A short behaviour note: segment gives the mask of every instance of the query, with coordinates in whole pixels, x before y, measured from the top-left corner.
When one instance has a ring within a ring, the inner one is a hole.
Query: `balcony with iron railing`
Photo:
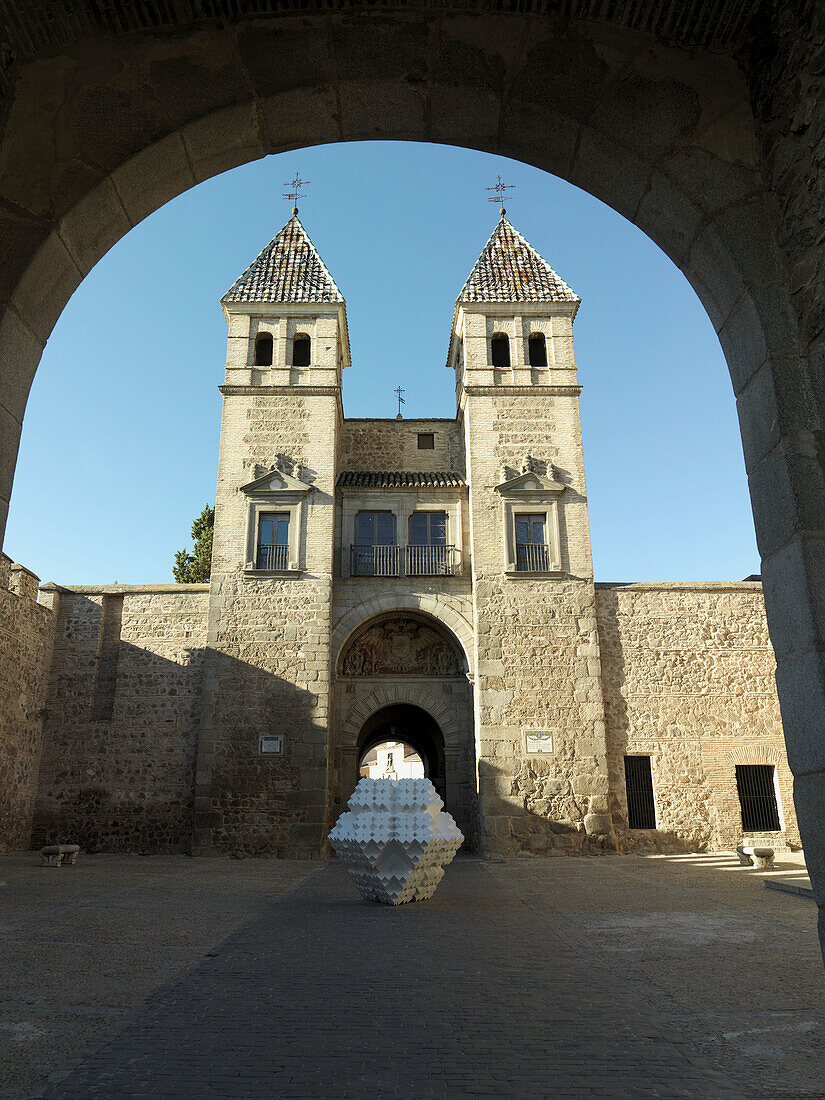
[[[519,543],[516,547],[516,569],[520,572],[546,572],[550,571],[549,547],[542,543]]]
[[[409,545],[405,546],[391,545],[359,546],[351,545],[350,550],[350,572],[351,576],[389,577],[412,576],[452,576],[458,573],[458,549],[451,545]]]
[[[256,568],[260,570],[279,571],[286,571],[288,567],[288,545],[274,545],[260,544],[258,550]]]

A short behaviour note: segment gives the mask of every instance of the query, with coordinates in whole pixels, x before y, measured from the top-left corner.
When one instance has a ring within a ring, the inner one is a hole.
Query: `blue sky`
[[[147,583],[169,581],[175,550],[188,544],[192,519],[214,497],[226,328],[218,299],[291,215],[282,184],[298,171],[311,182],[300,204],[301,219],[346,299],[353,360],[344,377],[344,407],[347,416],[394,416],[394,387],[405,387],[407,417],[455,415],[453,377],[444,367],[454,300],[497,220],[497,207],[486,199],[498,173],[515,188],[507,201],[508,218],[583,299],[574,327],[595,569],[597,580],[738,580],[759,569],[733,395],[719,342],[696,296],[678,269],[644,234],[599,201],[551,175],[505,158],[445,146],[379,142],[323,146],[266,158],[212,179],[172,201],[135,228],[103,258],[72,297],[47,344],[26,413],[5,544],[6,552],[45,579],[65,583]]]

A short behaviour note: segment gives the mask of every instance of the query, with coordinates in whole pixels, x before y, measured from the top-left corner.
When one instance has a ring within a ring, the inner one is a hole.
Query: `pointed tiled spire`
[[[503,213],[458,297],[457,302],[524,302],[565,301],[576,302],[580,300],[574,292],[511,224]]]
[[[222,300],[226,302],[344,302],[343,297],[307,234],[295,211],[287,223],[232,286]]]

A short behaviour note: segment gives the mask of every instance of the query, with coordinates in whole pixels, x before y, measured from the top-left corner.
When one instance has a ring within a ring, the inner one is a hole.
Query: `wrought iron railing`
[[[407,575],[430,576],[455,575],[457,563],[456,550],[455,546],[425,545],[408,545],[405,549],[405,571]]]
[[[353,546],[351,548],[351,576],[441,576],[454,575],[457,571],[457,549],[453,546],[414,545],[410,546]]]
[[[541,543],[519,543],[516,548],[516,571],[545,572],[550,570],[548,546]]]
[[[394,545],[379,545],[375,546],[351,546],[351,574],[358,576],[399,576],[401,572],[401,548]]]
[[[264,545],[258,546],[257,564],[257,568],[261,570],[286,570],[288,567],[288,547],[283,545]]]

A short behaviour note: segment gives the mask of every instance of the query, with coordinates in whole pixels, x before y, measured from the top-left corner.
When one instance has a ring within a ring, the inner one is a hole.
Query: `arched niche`
[[[338,663],[338,675],[345,677],[389,677],[466,678],[467,667],[463,651],[451,634],[435,620],[403,612],[384,615],[369,621],[353,633],[342,648]]]

